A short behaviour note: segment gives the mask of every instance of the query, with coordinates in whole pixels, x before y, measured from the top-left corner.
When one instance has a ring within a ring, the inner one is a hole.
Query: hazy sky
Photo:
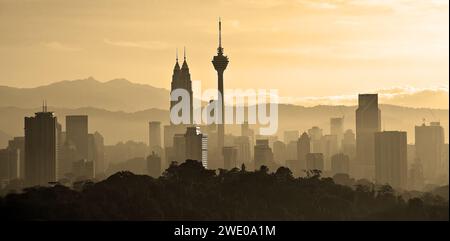
[[[395,90],[443,89],[448,93],[449,68],[449,3],[445,0],[262,0],[203,0],[175,1],[141,0],[82,0],[74,1],[52,0],[0,0],[0,85],[31,87],[62,80],[85,78],[91,76],[103,81],[121,77],[134,82],[144,83],[159,87],[170,88],[171,74],[175,59],[175,48],[179,48],[181,57],[183,45],[187,47],[187,56],[193,80],[202,80],[203,87],[216,87],[216,74],[210,62],[217,49],[217,20],[220,15],[223,21],[223,46],[231,61],[225,74],[225,88],[277,88],[283,96],[298,97],[345,96],[386,89],[395,94]]]

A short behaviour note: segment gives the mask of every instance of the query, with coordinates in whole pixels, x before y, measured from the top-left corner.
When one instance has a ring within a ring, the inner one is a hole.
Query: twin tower
[[[224,105],[224,95],[223,74],[229,62],[228,57],[224,55],[223,49],[221,41],[221,21],[219,18],[219,45],[217,49],[217,55],[213,57],[212,63],[214,67],[217,72],[218,78],[218,88],[219,98],[221,110],[221,123],[217,125],[218,141],[218,149],[220,153],[223,148],[224,144],[224,124],[225,120]],[[171,91],[178,89],[183,89],[187,90],[190,95],[190,123],[193,124],[193,100],[192,83],[188,65],[186,59],[186,52],[184,49],[184,59],[181,68],[180,68],[178,60],[178,52],[177,54],[176,61],[173,72],[171,86]],[[170,108],[176,105],[180,100],[171,102]]]

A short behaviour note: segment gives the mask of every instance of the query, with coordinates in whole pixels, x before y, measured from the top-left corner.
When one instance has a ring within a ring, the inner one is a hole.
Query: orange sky
[[[69,1],[47,0],[0,0],[0,85],[31,87],[62,80],[84,78],[91,76],[103,81],[121,77],[137,82],[169,89],[176,48],[187,47],[188,61],[193,79],[202,81],[204,89],[216,87],[216,77],[211,61],[217,46],[217,20],[220,15],[223,21],[223,44],[230,63],[225,75],[225,88],[275,88],[290,101],[302,103],[308,101],[331,103],[362,92],[372,92],[384,90],[390,94],[417,92],[438,90],[448,95],[449,65],[449,3],[445,0],[259,0],[199,0],[177,1],[137,0],[124,1],[116,0],[89,0]],[[448,102],[441,99],[428,101],[430,106],[448,108]]]

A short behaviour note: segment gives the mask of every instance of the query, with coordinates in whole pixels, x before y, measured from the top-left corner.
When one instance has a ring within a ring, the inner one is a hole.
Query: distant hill
[[[168,111],[154,108],[135,112],[112,111],[96,108],[60,108],[49,106],[48,110],[53,111],[65,130],[65,115],[82,114],[89,115],[89,128],[90,132],[98,131],[104,135],[106,144],[114,144],[120,141],[135,140],[147,143],[148,137],[148,121],[153,120],[161,121],[165,124],[169,123]],[[355,106],[326,106],[306,107],[283,104],[279,106],[279,139],[283,138],[282,130],[297,130],[304,131],[314,126],[320,126],[324,131],[325,134],[330,132],[329,120],[331,117],[345,116],[345,129],[355,129]],[[414,126],[422,123],[422,119],[431,120],[439,120],[445,129],[446,140],[448,143],[448,133],[449,123],[448,118],[449,110],[442,110],[419,108],[421,109],[387,105],[380,105],[382,120],[382,128],[385,130],[403,130],[408,132],[408,143],[414,142]],[[11,136],[23,135],[24,116],[33,116],[35,112],[39,111],[39,108],[0,107],[0,130],[7,131]],[[238,135],[240,130],[238,126],[228,126],[226,130]]]
[[[116,79],[105,82],[98,81],[91,77],[86,79],[56,82],[51,84],[34,88],[17,88],[4,86],[0,86],[0,107],[7,107],[11,106],[25,108],[33,108],[41,105],[42,102],[45,98],[50,106],[69,108],[76,108],[94,106],[98,108],[116,111],[123,110],[131,112],[153,108],[158,108],[165,109],[169,107],[169,92],[167,89],[157,88],[147,85],[133,83],[125,79]]]

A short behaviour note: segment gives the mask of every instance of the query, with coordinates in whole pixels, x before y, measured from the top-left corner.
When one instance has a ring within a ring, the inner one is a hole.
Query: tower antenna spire
[[[176,48],[176,62],[178,62],[178,48]]]
[[[221,19],[219,16],[219,48],[222,48],[221,41]]]
[[[184,61],[186,61],[186,47],[184,45]]]

